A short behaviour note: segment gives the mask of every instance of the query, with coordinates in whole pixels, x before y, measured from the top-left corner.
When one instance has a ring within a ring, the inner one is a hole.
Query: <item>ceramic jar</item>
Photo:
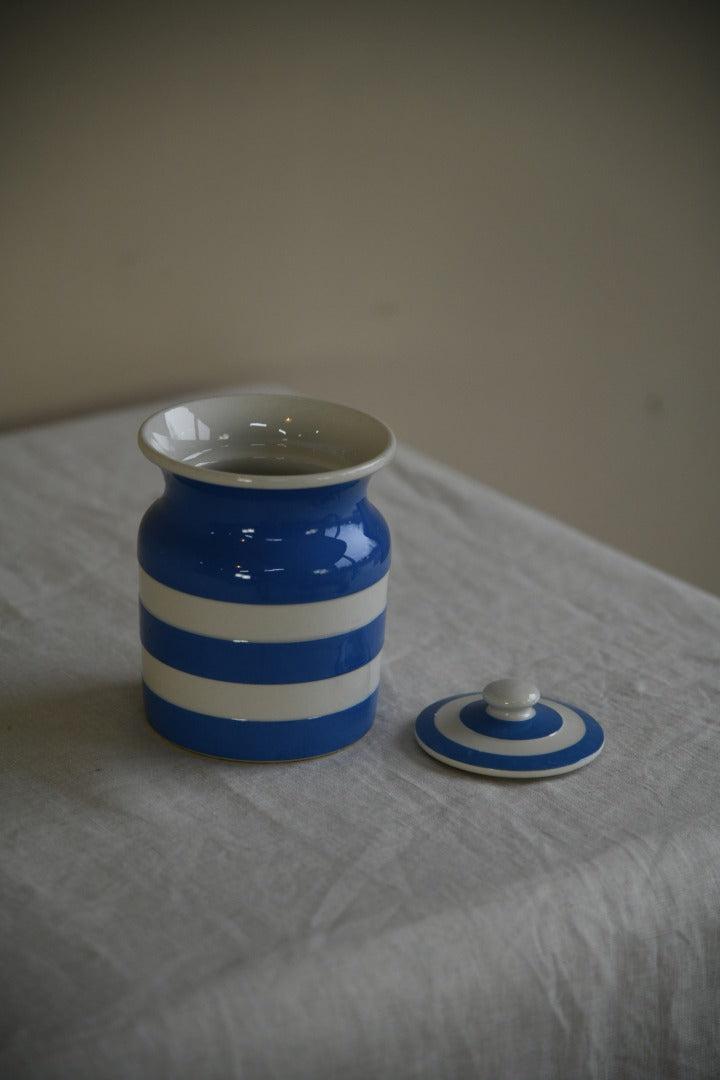
[[[373,725],[383,645],[390,539],[385,520],[367,498],[368,479],[393,456],[395,440],[388,428],[373,417],[348,407],[302,397],[252,394],[195,400],[154,414],[139,429],[141,451],[164,472],[165,492],[147,511],[139,528],[140,622],[144,699],[148,721],[163,737],[203,754],[253,761],[293,760],[330,753],[359,739]]]

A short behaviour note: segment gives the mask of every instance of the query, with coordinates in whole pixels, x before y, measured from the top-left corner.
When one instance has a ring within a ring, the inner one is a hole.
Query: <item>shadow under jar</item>
[[[271,394],[246,394],[192,401],[160,411],[143,422],[138,439],[141,451],[164,472],[165,492],[144,514],[138,539],[143,686],[146,715],[153,728],[172,742],[203,754],[248,761],[295,760],[333,752],[363,737],[374,721],[384,631],[390,539],[387,523],[366,497],[369,477],[393,458],[395,437],[381,421],[350,407],[308,398]]]

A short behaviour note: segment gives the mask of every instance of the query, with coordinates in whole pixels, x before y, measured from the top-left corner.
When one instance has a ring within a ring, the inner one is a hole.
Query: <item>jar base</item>
[[[283,721],[254,721],[212,716],[184,709],[160,697],[143,684],[143,693],[146,717],[151,727],[166,740],[181,748],[209,757],[248,763],[278,763],[305,760],[333,753],[355,743],[369,731],[373,723],[376,709],[377,690],[362,702],[342,711],[324,716]]]

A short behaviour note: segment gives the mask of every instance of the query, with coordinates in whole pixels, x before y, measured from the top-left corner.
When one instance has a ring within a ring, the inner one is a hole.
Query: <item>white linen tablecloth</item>
[[[159,739],[144,721],[140,697],[135,536],[140,516],[161,488],[161,475],[135,449],[135,428],[149,409],[135,409],[32,429],[2,438],[0,945],[0,1077],[51,1080],[263,1078],[486,1078],[494,1080],[718,1076],[720,1056],[719,600],[653,571],[408,449],[370,483],[370,496],[389,520],[394,542],[386,647],[376,725],[364,741],[328,758],[281,766],[234,764],[190,755]],[[567,776],[531,782],[491,780],[453,770],[426,756],[414,741],[412,721],[424,705],[511,672],[532,676],[545,694],[577,703],[604,725],[607,746],[595,763]]]

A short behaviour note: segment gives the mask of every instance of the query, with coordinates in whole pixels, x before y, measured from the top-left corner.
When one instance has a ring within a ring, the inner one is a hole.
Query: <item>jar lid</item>
[[[595,719],[581,709],[550,698],[543,698],[533,683],[517,678],[506,678],[489,683],[482,692],[457,695],[442,699],[427,707],[418,715],[415,725],[416,739],[426,752],[441,762],[469,772],[507,778],[529,779],[556,775],[572,771],[592,761],[601,751],[604,741],[603,729]]]

